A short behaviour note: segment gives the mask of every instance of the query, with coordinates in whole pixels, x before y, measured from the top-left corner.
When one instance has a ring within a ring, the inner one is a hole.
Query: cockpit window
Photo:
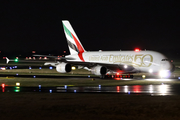
[[[163,59],[160,61],[170,61],[167,59]]]

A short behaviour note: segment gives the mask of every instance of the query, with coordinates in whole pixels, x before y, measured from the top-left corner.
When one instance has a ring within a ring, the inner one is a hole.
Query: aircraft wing
[[[81,67],[79,68],[85,68],[86,67],[90,69],[94,67],[100,65],[98,66],[103,66],[107,68],[108,71],[118,71],[124,73],[134,73],[138,71],[132,66],[133,65],[119,64],[113,64],[99,63],[84,62],[76,62],[72,61],[74,62],[68,61],[65,62],[72,64],[70,65],[79,66]],[[124,66],[126,65],[126,67]]]

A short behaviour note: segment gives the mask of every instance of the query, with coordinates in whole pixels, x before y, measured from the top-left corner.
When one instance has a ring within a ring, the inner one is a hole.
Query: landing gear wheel
[[[103,79],[105,78],[105,75],[100,75],[100,78]]]

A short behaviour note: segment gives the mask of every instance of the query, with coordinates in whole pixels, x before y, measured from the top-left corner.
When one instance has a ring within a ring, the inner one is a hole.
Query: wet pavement
[[[65,86],[49,87],[43,87],[40,85],[36,87],[26,87],[14,86],[16,87],[2,86],[1,88],[1,92],[12,92],[16,93],[21,92],[29,92],[34,93],[32,92],[50,93],[106,93],[110,94],[112,93],[121,94],[125,94],[132,95],[130,94],[145,95],[164,95],[162,96],[171,95],[180,95],[180,85],[174,85],[162,84],[160,85],[133,85],[115,86],[104,86],[98,85],[100,86],[86,87],[79,87],[64,85]]]
[[[34,87],[28,86],[30,87],[15,86],[1,85],[0,88],[0,92],[32,92],[51,93],[106,93],[113,94],[111,93],[121,94],[125,94],[132,95],[130,94],[145,95],[180,95],[180,84],[163,84],[163,81],[179,81],[180,78],[163,79],[149,78],[144,79],[136,77],[132,78],[113,78],[112,80],[128,81],[131,80],[155,81],[162,81],[162,83],[161,84],[151,85],[129,85],[109,86],[103,86],[99,85],[95,86],[84,86],[86,87],[78,86],[66,85],[62,86],[52,87],[45,87],[40,85],[36,87]],[[91,76],[61,76],[41,75],[35,75],[37,76],[31,75],[20,75],[16,74],[12,75],[0,74],[0,77],[4,77],[9,78],[13,77],[32,78],[66,78],[64,79],[71,78],[77,78],[79,79],[88,78]],[[100,78],[98,77],[92,77],[98,79]]]

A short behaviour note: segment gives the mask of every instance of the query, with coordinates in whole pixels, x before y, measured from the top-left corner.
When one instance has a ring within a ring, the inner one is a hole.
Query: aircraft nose
[[[168,62],[167,61],[164,65],[164,69],[167,70],[174,71],[175,67],[172,63]]]
[[[173,63],[170,71],[173,72],[175,71],[175,65]]]
[[[171,71],[171,72],[175,71],[175,65],[169,62],[166,64],[166,69]]]

